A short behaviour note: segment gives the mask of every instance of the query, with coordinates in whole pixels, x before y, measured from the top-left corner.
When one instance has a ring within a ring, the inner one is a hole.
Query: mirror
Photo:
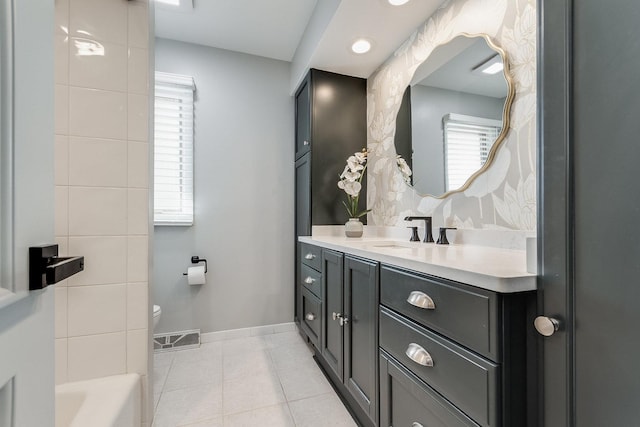
[[[406,88],[400,109],[397,116],[395,142],[397,154],[406,159],[413,172],[412,185],[419,194],[442,198],[452,192],[465,190],[477,175],[489,166],[499,145],[505,138],[509,125],[509,114],[515,91],[508,70],[508,63],[504,52],[492,43],[488,36],[461,35],[445,44],[438,46],[416,70],[410,85]]]

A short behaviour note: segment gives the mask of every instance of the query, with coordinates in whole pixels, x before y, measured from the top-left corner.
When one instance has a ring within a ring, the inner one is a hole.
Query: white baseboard
[[[260,336],[286,332],[292,331],[296,330],[295,322],[286,322],[288,323],[283,323],[256,327],[244,328],[222,331],[203,333],[200,334],[201,343],[208,343],[255,336]]]

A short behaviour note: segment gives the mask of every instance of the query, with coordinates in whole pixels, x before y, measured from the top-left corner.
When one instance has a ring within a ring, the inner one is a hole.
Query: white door
[[[38,291],[28,292],[28,247],[54,243],[54,105],[53,44],[54,0],[0,0],[0,247],[0,427],[45,427],[54,425],[54,287]]]

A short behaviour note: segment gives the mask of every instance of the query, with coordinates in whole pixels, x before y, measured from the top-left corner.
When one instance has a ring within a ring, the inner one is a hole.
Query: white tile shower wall
[[[55,38],[55,128],[56,240],[63,254],[71,253],[85,255],[85,271],[56,286],[56,384],[128,372],[140,373],[143,378],[143,390],[148,391],[149,301],[148,271],[149,189],[149,18],[149,0],[55,0],[56,15]],[[144,395],[143,425],[151,421],[150,402]]]

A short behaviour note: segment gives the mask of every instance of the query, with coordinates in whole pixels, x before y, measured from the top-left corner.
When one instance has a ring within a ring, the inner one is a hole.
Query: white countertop
[[[317,236],[301,236],[298,241],[374,260],[383,263],[456,281],[489,290],[504,293],[509,293],[536,290],[536,274],[528,273],[526,269],[526,252],[522,250],[503,249],[492,247],[472,245],[437,245],[433,243],[413,242],[403,241],[396,238],[388,238],[370,237],[354,238],[321,235]]]

